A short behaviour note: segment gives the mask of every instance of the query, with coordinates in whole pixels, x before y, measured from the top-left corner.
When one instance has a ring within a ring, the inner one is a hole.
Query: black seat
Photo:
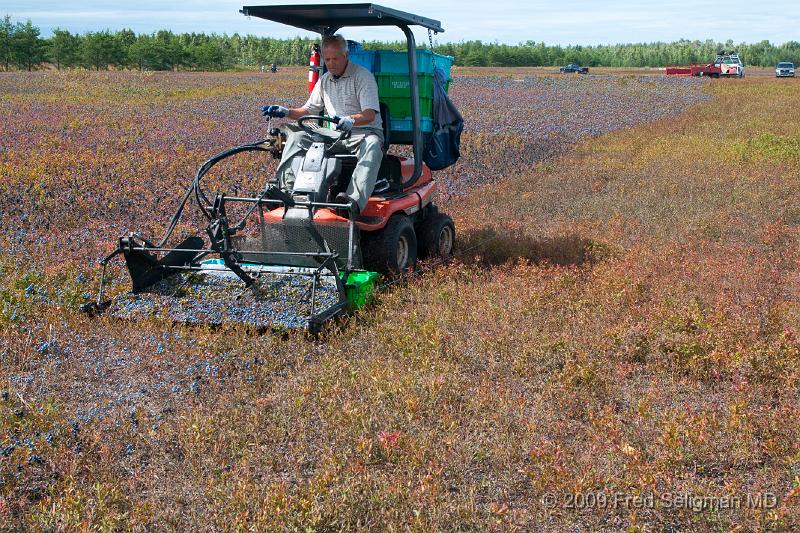
[[[394,186],[393,179],[393,174],[390,168],[391,164],[385,164],[387,160],[388,150],[391,140],[391,130],[390,125],[391,115],[388,106],[384,103],[379,104],[384,139],[383,148],[383,159],[381,165],[381,170],[378,176],[373,194],[379,195],[399,189],[402,178],[399,174],[399,161],[397,161],[397,169],[398,181],[396,186]],[[384,167],[388,170],[384,173]]]
[[[401,164],[399,158],[392,154],[385,154],[382,159],[373,195],[378,196],[394,193],[402,190],[402,175]],[[340,175],[332,187],[330,197],[333,198],[340,192],[345,192],[349,183],[352,178],[352,174],[357,164],[357,157],[347,154],[345,155],[336,155],[335,158],[341,160],[342,165]]]

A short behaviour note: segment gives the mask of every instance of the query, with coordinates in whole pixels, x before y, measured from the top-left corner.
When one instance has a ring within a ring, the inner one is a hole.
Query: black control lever
[[[295,203],[294,199],[287,193],[276,185],[272,184],[267,186],[266,192],[265,196],[270,199],[275,200],[281,201],[285,206],[289,207],[293,207]]]

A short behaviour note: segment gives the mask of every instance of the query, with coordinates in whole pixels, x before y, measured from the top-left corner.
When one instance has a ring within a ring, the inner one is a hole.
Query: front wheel
[[[362,255],[364,264],[367,269],[386,274],[396,274],[414,268],[417,260],[417,238],[413,224],[407,215],[397,214],[391,217],[384,228],[375,232],[362,233]]]

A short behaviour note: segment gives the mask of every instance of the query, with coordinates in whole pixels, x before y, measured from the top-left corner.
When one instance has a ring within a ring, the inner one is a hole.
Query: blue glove
[[[285,118],[289,114],[289,110],[283,106],[275,105],[271,105],[267,106],[263,106],[261,109],[262,116],[269,116],[275,118]]]
[[[348,116],[340,118],[336,126],[336,130],[346,132],[350,132],[353,127],[355,122],[353,118]]]

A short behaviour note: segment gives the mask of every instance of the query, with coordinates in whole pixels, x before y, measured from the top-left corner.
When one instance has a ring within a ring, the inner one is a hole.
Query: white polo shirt
[[[373,75],[368,69],[349,61],[345,71],[338,79],[333,77],[329,71],[322,75],[315,86],[308,100],[302,107],[308,110],[310,114],[321,114],[324,108],[326,115],[342,117],[360,113],[368,109],[374,110],[376,114],[374,119],[371,123],[358,127],[374,129],[382,133],[382,123],[380,112],[377,84]]]

